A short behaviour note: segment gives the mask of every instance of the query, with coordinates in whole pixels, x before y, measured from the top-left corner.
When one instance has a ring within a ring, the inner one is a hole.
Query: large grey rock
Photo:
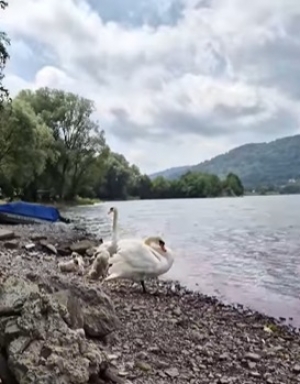
[[[72,252],[76,252],[80,254],[84,254],[86,251],[95,246],[95,242],[94,242],[90,240],[81,240],[81,241],[71,244],[70,248]]]
[[[115,313],[114,308],[110,299],[97,284],[93,284],[88,281],[83,281],[76,276],[71,277],[62,275],[50,275],[42,277],[38,275],[31,274],[29,278],[48,292],[58,294],[60,295],[60,300],[64,300],[71,309],[71,313],[78,311],[80,311],[80,316],[78,313],[77,318],[83,316],[83,327],[88,337],[89,336],[104,341],[107,336],[121,325]],[[75,303],[74,298],[76,298],[76,305]]]
[[[42,240],[41,239],[40,244],[47,252],[51,254],[55,254],[55,255],[57,254],[57,250],[55,246],[50,243],[46,240]]]
[[[3,229],[0,228],[0,241],[2,241],[11,240],[15,238],[16,236],[14,232],[9,230]]]
[[[101,353],[94,343],[86,339],[82,331],[78,331],[77,327],[87,326],[88,321],[85,317],[87,314],[84,301],[76,295],[76,289],[72,291],[72,296],[70,290],[62,290],[51,294],[42,289],[42,283],[36,284],[21,278],[10,277],[3,281],[0,291],[0,343],[1,351],[5,351],[9,369],[18,383],[23,384],[39,383],[44,384],[81,384],[88,383],[91,376],[99,373],[102,357]],[[89,298],[94,292],[88,290],[84,297]],[[91,327],[98,326],[97,321],[93,319]],[[84,287],[79,287],[77,293],[82,293]],[[100,303],[100,297],[95,301]],[[103,298],[105,303],[108,298]],[[59,285],[58,279],[55,285]]]

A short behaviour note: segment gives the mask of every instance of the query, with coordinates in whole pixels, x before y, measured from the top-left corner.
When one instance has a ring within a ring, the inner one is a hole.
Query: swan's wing
[[[119,241],[117,253],[111,257],[110,262],[111,264],[124,263],[128,265],[132,270],[141,271],[150,271],[156,269],[157,265],[161,263],[161,258],[151,248],[146,245],[140,240],[123,240]]]
[[[103,250],[107,251],[111,255],[112,255],[117,252],[117,245],[112,242],[112,241],[109,240],[104,242],[97,247],[95,252],[98,253],[102,251]]]

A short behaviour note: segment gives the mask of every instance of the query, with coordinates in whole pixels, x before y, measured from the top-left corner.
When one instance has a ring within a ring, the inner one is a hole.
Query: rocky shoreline
[[[149,293],[143,294],[140,286],[134,286],[126,282],[104,284],[73,274],[62,274],[57,267],[58,261],[68,260],[70,252],[77,247],[88,263],[90,249],[97,241],[81,231],[70,230],[68,226],[48,226],[6,227],[2,229],[14,231],[14,235],[0,241],[0,279],[1,284],[0,307],[0,377],[3,383],[68,383],[73,384],[96,383],[138,384],[191,383],[197,384],[266,383],[271,384],[300,383],[300,335],[295,329],[282,325],[280,321],[243,308],[224,305],[217,300],[185,289],[175,282],[161,281],[148,283]]]

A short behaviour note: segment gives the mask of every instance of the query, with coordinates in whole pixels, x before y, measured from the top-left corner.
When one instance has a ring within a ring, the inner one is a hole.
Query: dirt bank
[[[25,227],[15,229],[18,239],[0,241],[0,270],[2,275],[0,303],[0,374],[4,383],[40,383],[99,383],[103,382],[156,384],[171,383],[219,383],[223,384],[240,383],[300,383],[300,337],[295,331],[281,325],[275,320],[251,311],[225,306],[214,299],[188,291],[173,282],[148,283],[149,293],[144,295],[140,286],[132,286],[128,283],[104,284],[101,290],[99,282],[89,282],[86,277],[59,273],[56,262],[68,259],[67,253],[74,241],[86,239],[87,235],[82,232],[50,227]],[[38,242],[47,235],[46,243],[55,247],[57,254]],[[10,379],[4,378],[5,367],[10,369]],[[28,251],[24,247],[30,243],[36,244]],[[1,313],[4,309],[12,311]]]

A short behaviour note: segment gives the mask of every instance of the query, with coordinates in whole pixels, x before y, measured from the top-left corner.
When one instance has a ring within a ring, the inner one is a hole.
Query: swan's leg
[[[141,284],[143,289],[143,293],[147,293],[145,285],[144,280],[141,280]]]

